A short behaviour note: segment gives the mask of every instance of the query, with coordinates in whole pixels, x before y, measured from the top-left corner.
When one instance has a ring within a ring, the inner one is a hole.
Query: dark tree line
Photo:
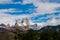
[[[21,32],[18,30],[16,30],[14,34],[15,34],[14,39],[15,40],[60,40],[60,32],[58,31],[59,32],[55,31],[51,30],[53,29],[48,30],[47,28],[47,30],[43,32],[37,31],[35,31],[31,29],[32,30],[29,30],[25,32]]]
[[[39,30],[35,30],[29,29],[31,30],[25,31],[17,30],[17,29],[13,31],[9,32],[11,31],[7,32],[0,32],[0,40],[60,40],[60,25],[58,26],[48,26],[43,28]]]

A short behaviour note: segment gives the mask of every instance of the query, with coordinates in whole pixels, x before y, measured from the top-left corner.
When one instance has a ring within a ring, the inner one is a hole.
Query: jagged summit
[[[42,23],[34,23],[26,17],[21,20],[22,21],[16,20],[14,25],[12,27],[9,23],[6,25],[4,24],[0,24],[0,25],[2,29],[2,27],[9,30],[13,30],[17,29],[22,30],[30,30],[28,29],[38,30],[42,28],[43,28],[43,27]],[[44,25],[45,25],[45,24],[44,23]]]
[[[9,25],[11,24],[4,25],[6,24],[0,24],[1,28],[4,28],[8,30],[17,30],[15,29],[24,30],[22,31],[32,29],[36,30],[37,28],[37,24],[33,24],[32,21],[31,21],[26,17],[27,18],[23,18],[21,21],[21,22],[18,20],[16,20],[14,25],[12,26]]]
[[[1,25],[0,23],[0,26],[6,26],[6,25],[2,23]]]

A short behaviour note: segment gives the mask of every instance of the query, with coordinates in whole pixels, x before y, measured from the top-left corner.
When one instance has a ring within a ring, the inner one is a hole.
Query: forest
[[[45,30],[43,29],[41,29],[45,31],[35,30],[33,30],[31,29],[27,31],[23,31],[25,32],[18,30],[16,30],[12,32],[0,32],[0,40],[60,40],[60,31],[56,30],[54,32],[54,30],[50,28],[49,30],[49,28],[45,28]],[[57,27],[58,27],[58,26],[57,25]]]

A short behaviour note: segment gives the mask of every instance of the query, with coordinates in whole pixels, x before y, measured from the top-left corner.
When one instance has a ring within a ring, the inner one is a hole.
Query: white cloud
[[[29,3],[33,3],[34,6],[38,7],[36,8],[36,13],[33,13],[33,16],[37,16],[37,15],[43,15],[43,14],[53,14],[53,13],[58,12],[57,10],[55,10],[56,8],[60,7],[60,4],[59,3],[49,3],[48,0],[45,0],[44,2],[41,2],[41,0],[35,0],[33,1],[33,0],[25,0],[23,1],[23,4],[29,4]],[[45,23],[45,26],[47,24],[47,25],[52,25],[52,24],[54,25],[55,24],[57,25],[57,24],[60,24],[60,20],[57,20],[55,19],[55,20],[52,19],[51,21],[49,20]],[[59,11],[60,12],[60,11]],[[53,16],[54,16],[54,15]],[[49,16],[48,16],[49,17]],[[50,16],[51,17],[51,16]],[[53,20],[53,21],[52,20]],[[55,21],[56,20],[56,21]],[[49,23],[49,24],[48,24]]]
[[[8,24],[9,22],[12,26],[14,24],[16,19],[21,19],[27,17],[28,17],[29,19],[30,15],[17,15],[19,16],[15,15],[6,14],[6,12],[14,12],[16,11],[13,11],[17,9],[1,9],[0,12],[0,23]],[[17,11],[17,12],[18,12],[19,11]]]
[[[24,17],[30,18],[34,16],[35,14],[34,13],[30,15],[31,14],[26,15],[22,14],[24,15],[20,15],[16,16],[16,15],[5,14],[5,12],[11,12],[17,9],[3,9],[1,10],[0,11],[0,23],[8,24],[8,23],[12,25],[14,25],[16,19],[21,19],[26,18]],[[46,22],[40,23],[41,26],[51,25],[54,24],[52,25],[57,24],[55,25],[60,24],[60,20],[53,21],[55,20],[51,21],[53,19],[49,20],[45,23]],[[51,14],[50,16],[44,17],[47,18],[51,18],[52,16]],[[54,18],[55,16],[53,14]],[[60,15],[58,16],[59,18],[60,16]],[[39,25],[39,23],[37,24]],[[37,16],[37,15],[36,14],[36,16]],[[21,21],[22,20],[20,20],[20,21]]]
[[[23,3],[19,1],[20,2],[13,2],[13,0],[0,0],[0,4],[19,4]]]
[[[24,0],[23,3],[24,4],[34,3],[32,4],[37,7],[36,11],[38,11],[36,12],[42,14],[45,13],[49,13],[57,11],[55,9],[55,8],[60,7],[60,4],[56,3],[50,3],[46,0],[45,1],[47,2],[42,2],[39,0],[33,0],[35,1],[31,0]]]
[[[9,15],[3,14],[2,12],[2,15],[0,11],[0,23],[9,24],[7,23],[13,24],[14,23],[13,19],[14,21],[13,17],[12,17]]]
[[[60,19],[58,20],[58,19],[56,19],[57,16],[53,15],[51,16],[51,20],[48,20],[45,24],[45,25],[51,25],[52,26],[60,25]],[[60,18],[59,16],[60,16],[60,15],[58,15],[58,18]]]
[[[44,19],[51,18],[50,20],[47,20],[47,22],[36,23],[40,26],[40,28],[44,26],[50,25],[53,26],[60,25],[60,19],[56,19],[56,17],[60,18],[60,13],[57,17],[57,15],[54,15],[54,13],[49,16],[42,18],[41,18],[37,20],[34,21],[40,21],[40,19]]]
[[[60,4],[48,3],[40,3],[39,5],[35,4],[38,6],[37,11],[39,13],[49,13],[56,12],[55,8],[60,7]]]
[[[16,18],[17,19],[21,19],[25,17],[28,17],[29,18],[33,16],[42,15],[48,13],[46,14],[51,14],[55,12],[58,12],[54,9],[60,7],[60,4],[58,3],[52,3],[46,2],[42,2],[38,0],[23,0],[23,3],[19,2],[12,2],[12,0],[0,0],[0,4],[4,3],[11,4],[11,3],[14,4],[24,4],[22,5],[26,4],[33,3],[33,5],[37,7],[36,9],[36,13],[34,13],[30,15],[26,15],[22,14],[24,15],[20,15],[16,16],[16,15],[5,14],[5,12],[16,12],[15,10],[17,9],[0,9],[0,23],[5,23],[6,24],[7,23],[14,24]],[[47,23],[44,23],[43,22],[43,27],[44,25],[45,24],[46,25],[47,24],[48,26],[48,22],[50,24],[52,24],[52,21],[47,21]],[[60,20],[56,21],[53,20],[53,23],[56,22],[55,24],[58,24],[56,23],[60,24]],[[22,11],[17,11],[17,12],[21,12]],[[42,24],[41,22],[40,24]],[[49,16],[48,15],[48,17],[49,17]],[[50,15],[50,17],[51,17],[51,16]]]
[[[19,2],[14,2],[11,0],[0,0],[0,3],[4,3],[11,4],[26,4],[33,3],[33,5],[37,7],[36,10],[38,14],[41,14],[54,12],[56,11],[55,8],[60,7],[60,4],[58,3],[49,3],[48,0],[44,0],[44,2],[41,1],[43,0],[33,0],[35,1],[31,0],[23,0],[23,3]]]
[[[11,1],[13,0],[0,0],[0,4],[9,3],[13,2]]]

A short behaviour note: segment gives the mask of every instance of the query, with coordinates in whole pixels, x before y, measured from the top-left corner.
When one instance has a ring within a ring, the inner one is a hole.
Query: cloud
[[[0,4],[21,4],[23,2],[21,1],[14,2],[13,0],[0,0]]]
[[[13,0],[0,0],[0,4],[9,3],[13,2],[11,1]]]
[[[57,13],[58,15],[55,15],[56,12],[54,13],[55,12],[52,13],[47,15],[46,13],[41,16],[41,15],[37,15],[37,16],[33,17],[34,20],[33,20],[33,22],[39,23],[39,25],[42,24],[42,26],[46,26],[46,25],[60,25],[60,14]],[[57,17],[58,19],[56,19]],[[46,21],[45,23],[44,21]],[[37,18],[36,17],[37,17]],[[35,19],[36,19],[36,20]],[[43,23],[43,24],[42,23]]]
[[[37,12],[42,14],[43,13],[49,13],[57,11],[55,9],[55,8],[60,7],[60,4],[58,3],[50,3],[46,0],[45,1],[47,2],[44,2],[37,0],[32,1],[34,0],[24,0],[23,3],[24,4],[34,3],[32,4],[37,7],[36,10]]]
[[[50,14],[53,15],[55,17],[53,14],[55,14],[55,12],[60,12],[60,11],[56,10],[56,8],[60,7],[60,3],[54,3],[54,2],[51,3],[51,2],[48,1],[48,0],[43,0],[43,1],[42,0],[35,0],[33,1],[33,0],[25,0],[23,1],[23,4],[29,4],[29,3],[33,3],[34,6],[38,7],[36,8],[36,13],[33,13],[34,16],[33,17],[39,16],[38,15]],[[47,22],[45,22],[45,25],[47,24],[47,25],[50,25],[51,24],[52,25],[53,24],[54,25],[54,24],[59,24],[60,23],[60,21],[56,22],[57,20],[55,19],[55,20],[51,19],[51,20],[47,20]],[[40,21],[38,18],[37,20],[34,20],[37,21],[38,20],[39,21]],[[49,16],[45,17],[45,18],[48,18]],[[50,18],[52,17],[50,16]],[[54,21],[52,22],[52,20]],[[43,1],[45,1],[43,2]],[[56,20],[56,21],[55,20]],[[49,22],[50,22],[50,23]],[[56,22],[56,23],[55,22]],[[59,23],[58,22],[59,22]],[[48,23],[49,23],[49,24]]]
[[[13,11],[17,9],[13,9],[9,8],[11,9],[0,9],[0,23],[8,24],[8,23],[12,25],[14,25],[15,21],[16,20],[20,19],[21,22],[21,18],[22,19],[26,17],[28,17],[29,19],[30,15],[14,15],[6,14],[6,12],[15,12]],[[18,12],[18,11],[17,10],[17,12]]]
[[[1,20],[0,23],[5,23],[6,24],[10,23],[10,24],[14,24],[16,19],[20,19],[21,20],[23,18],[27,17],[28,18],[31,20],[32,17],[36,18],[36,16],[40,15],[40,16],[43,15],[44,16],[45,14],[51,14],[51,15],[48,15],[47,17],[40,18],[40,17],[37,20],[32,20],[32,21],[35,21],[36,22],[36,21],[40,21],[40,20],[43,21],[43,20],[40,19],[44,19],[45,18],[45,19],[51,18],[51,20],[47,20],[47,22],[43,22],[39,24],[42,24],[44,27],[45,25],[52,25],[52,24],[55,25],[56,24],[57,25],[57,24],[60,24],[60,20],[56,20],[56,19],[52,21],[52,17],[51,17],[52,15],[55,17],[55,15],[52,14],[55,14],[55,12],[60,12],[60,11],[56,10],[56,8],[60,7],[60,3],[53,3],[53,2],[52,3],[45,0],[45,2],[43,2],[39,0],[35,0],[33,1],[33,0],[23,0],[23,3],[20,2],[14,2],[12,0],[0,0],[0,4],[4,4],[5,3],[5,4],[16,4],[17,5],[17,4],[22,4],[22,5],[31,4],[32,3],[36,8],[35,8],[35,11],[32,14],[25,15],[24,13],[23,15],[11,15],[6,13],[6,12],[21,12],[21,10],[20,11],[15,11],[16,9],[12,9],[11,7],[10,9],[0,9],[0,19]],[[57,17],[60,18],[60,16]],[[56,21],[55,20],[56,20]]]
[[[20,21],[24,18],[26,17],[29,18],[29,20],[33,21],[31,22],[35,21],[30,19],[31,18],[34,17],[34,18],[39,15],[34,16],[34,14],[29,15],[31,14],[27,15],[23,14],[24,15],[14,15],[6,14],[6,12],[12,12],[17,9],[13,9],[9,8],[11,9],[1,9],[0,12],[0,23],[8,24],[8,23],[12,25],[14,25],[16,18],[17,20],[20,19]],[[46,14],[42,14],[42,18],[39,17],[38,21],[40,21],[40,19],[46,19],[51,18],[51,20],[47,20],[47,22],[44,22],[41,20],[43,22],[39,23],[37,22],[37,24],[43,26],[50,25],[54,24],[52,25],[56,25],[60,24],[60,20],[56,20],[56,19],[52,21],[52,17],[55,16],[53,17],[58,17],[59,19],[60,15],[59,13],[58,16],[54,15],[55,13],[51,14],[46,15],[46,18],[44,15]],[[37,20],[35,20],[36,23]],[[40,14],[40,16],[41,16],[41,15]],[[34,23],[32,23],[32,24],[33,24]]]

